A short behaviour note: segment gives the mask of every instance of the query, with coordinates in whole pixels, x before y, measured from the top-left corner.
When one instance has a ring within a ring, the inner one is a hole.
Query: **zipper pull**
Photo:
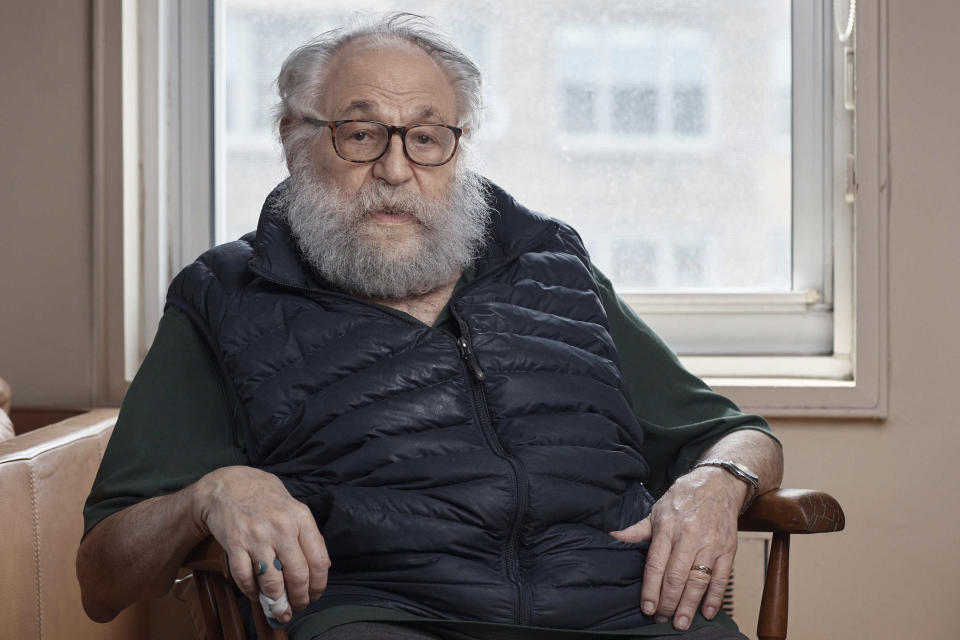
[[[462,359],[465,360],[474,376],[479,381],[483,381],[486,377],[485,373],[480,366],[466,339],[463,336],[457,339],[457,344]]]

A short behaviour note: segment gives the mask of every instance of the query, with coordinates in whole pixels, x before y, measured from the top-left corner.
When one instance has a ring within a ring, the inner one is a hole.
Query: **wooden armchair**
[[[838,502],[828,494],[819,491],[796,489],[779,489],[759,496],[739,521],[740,531],[773,533],[757,629],[759,640],[782,640],[786,638],[788,606],[789,545],[791,534],[807,534],[840,531],[845,527],[844,514]],[[183,565],[193,574],[178,581],[177,590],[187,597],[199,600],[188,603],[198,611],[207,640],[244,640],[245,635],[229,581],[225,552],[214,539],[208,538],[194,549]],[[253,605],[253,611],[259,640],[287,640],[284,630],[270,628],[259,606]]]

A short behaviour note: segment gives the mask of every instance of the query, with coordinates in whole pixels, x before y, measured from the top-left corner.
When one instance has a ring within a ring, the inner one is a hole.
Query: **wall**
[[[960,126],[958,122],[960,41],[953,32],[960,21],[960,4],[952,0],[891,1],[889,23],[891,144],[892,150],[890,233],[890,409],[887,421],[781,420],[774,423],[787,448],[786,485],[825,488],[841,499],[848,516],[846,533],[793,540],[790,638],[797,640],[822,638],[937,639],[958,636],[953,607],[960,598],[960,548],[956,541],[960,520],[960,466],[955,462],[960,445],[960,421],[954,411],[955,383],[960,375],[960,347],[955,335],[960,319],[955,280],[960,271],[955,245],[960,235]],[[48,0],[43,3],[4,2],[0,7],[0,58],[3,62],[0,108],[0,185],[5,195],[0,234],[0,371],[12,382],[19,402],[65,405],[89,402],[91,385],[90,49],[90,9],[87,3]]]
[[[91,263],[91,23],[89,3],[72,0],[51,0],[40,3],[7,1],[0,3],[0,92],[0,190],[4,195],[0,218],[0,373],[13,385],[15,404],[84,405],[90,403],[91,377],[92,268]]]

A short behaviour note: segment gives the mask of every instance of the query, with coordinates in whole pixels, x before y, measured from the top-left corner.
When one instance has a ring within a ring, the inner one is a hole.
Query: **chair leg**
[[[257,632],[258,640],[287,640],[286,632],[281,628],[273,628],[269,626],[264,613],[257,602],[252,605],[255,628]]]
[[[787,631],[789,560],[790,535],[786,533],[774,533],[768,562],[759,618],[757,632],[759,640],[785,640]]]
[[[210,574],[206,572],[194,571],[193,576],[205,628],[205,635],[208,640],[218,640],[223,638],[223,633],[221,629],[219,617],[217,614],[217,605],[212,586],[210,583]]]
[[[732,568],[722,599],[721,609],[732,618],[735,618],[734,597],[735,599],[735,574]]]
[[[219,574],[211,574],[212,589],[217,603],[224,640],[245,640],[246,636],[240,616],[238,607],[231,588],[225,578]]]

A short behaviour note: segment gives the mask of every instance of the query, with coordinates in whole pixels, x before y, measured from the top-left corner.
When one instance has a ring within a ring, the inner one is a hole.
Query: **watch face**
[[[736,475],[748,481],[755,486],[759,486],[759,477],[744,466],[732,461],[725,461],[722,465]]]
[[[745,466],[731,460],[713,459],[702,461],[693,466],[695,468],[701,466],[709,466],[720,467],[738,478],[751,485],[756,489],[759,489],[759,477]]]

